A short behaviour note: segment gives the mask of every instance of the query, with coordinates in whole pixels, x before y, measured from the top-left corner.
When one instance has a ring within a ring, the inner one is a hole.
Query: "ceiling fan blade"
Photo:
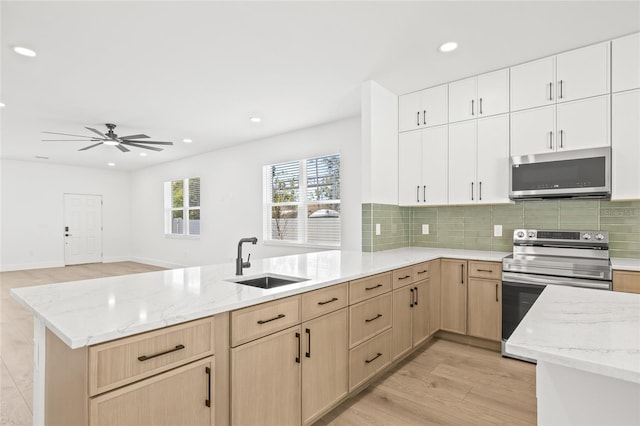
[[[115,147],[123,152],[129,152],[130,150],[120,144],[119,145],[115,145]]]
[[[111,139],[101,132],[93,128],[86,127],[84,128],[95,133],[102,137],[103,139],[107,139],[107,140]]]
[[[99,142],[99,143],[82,148],[77,151],[82,151],[90,149],[99,145],[103,144],[103,142]]]
[[[43,131],[42,133],[52,134],[59,135],[70,136],[86,138],[91,138],[91,136],[85,135],[80,135],[61,133],[55,132]]]
[[[72,142],[81,141],[97,141],[100,139],[91,138],[93,139],[84,139],[66,140],[41,140],[44,141],[74,141]]]
[[[139,139],[148,138],[150,137],[144,134],[135,134],[137,135],[132,135],[124,136],[120,137],[120,139],[124,140],[135,139]]]
[[[127,140],[122,142],[135,142],[143,144],[149,144],[168,145],[173,145],[173,142],[159,141],[151,141],[143,140],[139,141],[133,140]]]
[[[164,149],[153,147],[145,146],[134,142],[128,141],[124,141],[120,143],[123,144],[130,146],[152,150],[157,151],[161,151]]]

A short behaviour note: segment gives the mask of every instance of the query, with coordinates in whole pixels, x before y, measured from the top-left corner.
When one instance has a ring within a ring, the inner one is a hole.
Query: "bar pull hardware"
[[[414,305],[414,290],[412,287],[410,290],[410,298],[411,298],[410,303],[410,307],[411,309]]]
[[[382,355],[383,354],[378,352],[374,357],[368,360],[365,360],[365,364],[366,362],[367,364],[372,362],[376,359]]]
[[[495,292],[496,296],[496,302],[498,302],[499,301],[498,296],[498,284],[495,284],[496,294]]]
[[[280,319],[285,317],[285,314],[279,314],[278,316],[265,320],[258,320],[257,323],[261,325],[275,320]]]
[[[548,84],[549,88],[549,99],[547,100],[553,100],[552,93],[552,82],[551,82]]]
[[[482,198],[482,183],[480,180],[479,185],[479,199],[481,202]]]
[[[398,280],[403,280],[411,277],[409,276],[411,275],[405,275],[407,276],[399,277]]]
[[[552,149],[553,149],[553,131],[550,131],[549,134],[549,148]]]
[[[483,114],[482,107],[482,98],[479,98],[479,114],[481,115]]]
[[[426,110],[423,110],[423,124],[426,125]]]
[[[305,332],[308,336],[308,344],[307,351],[305,354],[306,357],[309,358],[311,357],[311,331],[308,327],[307,329],[306,327]]]
[[[424,185],[423,188],[423,202],[426,202],[426,185]]]
[[[368,323],[373,321],[383,316],[382,314],[378,314],[374,317],[369,319],[365,319],[365,322]]]
[[[471,102],[471,115],[473,116],[475,115],[474,110],[474,106],[475,100],[472,99]]]
[[[461,284],[464,284],[464,264],[461,264]]]
[[[205,367],[205,372],[208,377],[207,380],[207,399],[205,400],[205,404],[207,407],[211,407],[211,370],[209,367]]]
[[[482,269],[477,269],[478,272],[483,272],[492,273],[493,271],[494,270]]]
[[[418,288],[416,287],[414,287],[415,293],[415,299],[414,306],[417,306],[418,304]]]
[[[424,269],[426,270],[418,271],[417,274],[420,275],[428,272],[428,269]]]
[[[298,343],[297,354],[295,361],[296,363],[300,363],[301,355],[301,338],[300,333],[296,332],[295,335],[296,338]]]
[[[184,349],[185,349],[185,345],[180,344],[178,345],[177,345],[172,349],[152,355],[148,356],[144,355],[138,357],[138,360],[142,362],[153,358],[171,353],[177,351]]]
[[[419,202],[419,186],[418,184],[416,191],[416,201]]]
[[[474,182],[471,182],[471,199],[473,202],[474,198]]]
[[[365,287],[365,291],[367,291],[375,289],[383,286],[382,284],[378,284],[372,287]]]
[[[562,130],[560,130],[560,148],[563,148],[563,138],[564,140],[563,135],[564,131]]]
[[[563,80],[560,80],[559,83],[560,88],[559,89],[559,99],[562,99],[563,97]]]
[[[323,305],[328,304],[333,302],[338,301],[338,298],[334,297],[333,298],[327,301],[318,302],[318,305]]]
[[[418,110],[417,115],[417,126],[421,125],[420,124],[420,114]]]

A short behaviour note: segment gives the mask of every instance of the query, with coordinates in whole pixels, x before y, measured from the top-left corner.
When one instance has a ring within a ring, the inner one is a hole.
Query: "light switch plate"
[[[501,237],[502,235],[502,225],[494,225],[494,237]]]
[[[381,235],[381,228],[380,224],[376,224],[375,227],[375,231],[376,235]]]
[[[422,224],[422,234],[424,235],[428,235],[429,233],[429,224]]]

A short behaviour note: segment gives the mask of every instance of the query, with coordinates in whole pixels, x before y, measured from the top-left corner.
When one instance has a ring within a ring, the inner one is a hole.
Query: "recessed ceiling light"
[[[107,163],[107,165],[111,167],[115,166],[115,163],[111,162]]]
[[[191,143],[193,142],[192,139],[185,138],[184,140],[183,138],[183,142],[186,143]]]
[[[147,156],[147,153],[143,152],[140,152],[139,155],[143,157]]]
[[[454,50],[458,47],[458,44],[455,42],[446,42],[439,47],[439,50],[442,52],[450,52]]]
[[[114,146],[121,144],[117,141],[113,140],[107,140],[103,142],[105,145]]]
[[[5,104],[1,102],[0,103],[0,108],[5,107]]]
[[[250,121],[254,123],[258,123],[262,121],[263,120],[259,117],[252,117],[251,116]]]
[[[36,56],[36,52],[31,49],[24,47],[18,46],[14,46],[13,48],[14,52],[23,56],[30,57],[34,57]]]

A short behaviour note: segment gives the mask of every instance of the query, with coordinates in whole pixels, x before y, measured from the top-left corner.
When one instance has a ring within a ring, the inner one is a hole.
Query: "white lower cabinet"
[[[449,187],[449,204],[501,203],[509,202],[508,195],[509,126],[508,114],[453,124],[449,126],[449,167],[448,171]]]
[[[617,93],[612,96],[612,200],[640,199],[640,90]]]

